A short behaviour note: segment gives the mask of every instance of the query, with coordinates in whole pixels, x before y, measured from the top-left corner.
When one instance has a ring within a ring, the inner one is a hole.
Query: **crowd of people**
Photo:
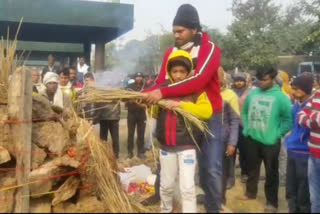
[[[279,72],[275,67],[268,65],[257,67],[255,77],[241,71],[230,75],[221,67],[221,49],[211,41],[209,35],[202,30],[197,10],[192,5],[186,4],[179,8],[173,22],[173,32],[176,44],[165,52],[161,69],[158,78],[148,77],[139,72],[124,82],[126,90],[138,91],[147,94],[143,105],[132,100],[126,103],[128,114],[127,120],[128,132],[127,150],[129,159],[134,158],[135,132],[137,128],[137,156],[143,160],[146,149],[150,149],[152,135],[145,141],[146,122],[147,118],[145,106],[152,107],[152,126],[150,130],[159,143],[160,152],[155,195],[142,202],[146,206],[161,202],[161,212],[170,214],[173,210],[173,200],[177,181],[178,179],[183,213],[197,213],[197,203],[204,204],[207,213],[220,213],[227,201],[226,192],[235,185],[235,167],[238,152],[241,171],[241,182],[246,185],[244,194],[236,199],[242,201],[256,200],[260,178],[260,169],[263,161],[265,170],[265,212],[277,213],[279,185],[286,185],[286,196],[290,213],[303,212],[320,212],[320,175],[317,171],[320,167],[320,105],[319,78],[310,73],[304,73],[291,80],[286,72]],[[67,109],[82,91],[81,89],[94,85],[94,75],[89,70],[84,58],[80,58],[78,66],[60,69],[55,64],[55,57],[49,56],[49,62],[42,72],[34,70],[32,74],[34,93],[43,96],[53,104]],[[119,158],[120,147],[119,142],[119,124],[121,112],[120,104],[116,103],[91,104],[85,105],[86,118],[91,120],[94,124],[100,124],[100,138],[108,142],[108,131],[111,135],[115,157]],[[180,108],[207,122],[210,134],[201,132],[195,126],[191,130],[185,123],[183,117],[174,113],[174,108]],[[195,176],[199,176],[204,195],[196,195]],[[163,103],[163,108],[154,107],[161,99]],[[86,111],[90,109],[101,109],[98,111]]]
[[[182,208],[183,212],[197,212],[197,203],[203,203],[208,213],[220,213],[227,199],[226,190],[232,188],[235,183],[235,161],[238,148],[241,171],[241,180],[246,186],[244,194],[238,196],[237,200],[244,201],[255,200],[257,196],[261,164],[264,163],[265,173],[265,212],[274,213],[278,211],[278,195],[280,182],[286,186],[286,196],[290,213],[303,212],[319,212],[318,172],[319,154],[319,121],[319,92],[317,92],[318,78],[314,78],[313,73],[304,73],[291,81],[287,72],[279,72],[273,65],[264,65],[255,69],[256,73],[255,77],[240,72],[233,75],[231,84],[220,63],[220,49],[210,39],[207,33],[202,32],[198,14],[195,8],[191,5],[182,5],[179,9],[173,23],[173,32],[176,41],[175,46],[168,49],[165,54],[161,71],[154,87],[146,91],[147,97],[146,102],[153,105],[162,99],[169,99],[166,106],[167,110],[162,110],[157,120],[156,136],[160,144],[160,164],[157,182],[158,190],[155,195],[143,202],[145,206],[161,200],[161,212],[170,213],[173,209],[173,199],[176,179],[179,178]],[[186,132],[187,128],[182,125],[179,117],[173,116],[171,110],[175,107],[180,107],[207,121],[211,135],[193,133],[193,135],[201,149],[199,151],[189,140],[190,134]],[[199,169],[200,185],[205,194],[196,196],[194,176],[197,163]],[[180,73],[179,79],[174,78],[175,72]]]
[[[95,75],[90,71],[89,67],[85,62],[85,58],[81,56],[77,67],[61,67],[57,65],[55,57],[53,55],[49,55],[48,60],[48,65],[41,70],[33,67],[32,72],[33,94],[42,96],[49,100],[52,105],[65,109],[71,108],[73,103],[83,92],[85,88],[95,86]],[[121,112],[121,108],[117,101],[112,103],[98,104],[88,104],[80,111],[84,112],[81,116],[91,121],[94,125],[98,124],[100,129],[100,138],[105,141],[108,141],[108,135],[111,135],[115,157],[119,158],[120,149],[119,136],[119,124]],[[129,101],[126,105],[128,112],[128,158],[133,158],[134,142],[134,138],[136,127],[138,136],[137,142],[138,146],[138,152],[137,156],[140,158],[144,158],[145,151],[151,149],[151,139],[148,139],[146,146],[144,141],[146,126],[146,113],[144,108],[134,102]],[[141,73],[137,73],[133,75],[128,75],[124,88],[128,90],[141,91],[152,85],[154,81],[155,76],[145,75]]]

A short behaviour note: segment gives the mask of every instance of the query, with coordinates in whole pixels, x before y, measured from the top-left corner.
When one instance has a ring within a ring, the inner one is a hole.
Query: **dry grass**
[[[92,88],[94,87],[85,90],[82,96],[80,96],[76,102],[76,104],[87,103],[107,103],[117,101],[138,100],[142,100],[146,98],[146,94],[141,93],[139,92],[116,89]],[[200,119],[196,116],[188,112],[181,108],[173,108],[174,112],[181,115],[184,119],[187,128],[192,138],[193,136],[193,129],[194,127],[200,130],[201,132],[206,133],[212,136],[212,135],[207,125],[204,121]],[[164,107],[165,100],[161,100],[157,103],[160,107]]]
[[[18,33],[22,24],[22,20],[21,19],[17,32],[13,41],[10,41],[9,37],[10,33],[9,28],[8,28],[6,41],[4,38],[1,38],[0,47],[0,103],[6,104],[7,102],[8,87],[9,81],[9,77],[12,73],[12,72],[16,70],[17,66],[17,58],[16,54],[17,44],[18,43],[17,39]]]
[[[90,157],[92,160],[92,165],[90,165],[92,172],[96,178],[97,190],[105,206],[107,212],[116,213],[146,213],[150,211],[143,208],[140,203],[128,197],[122,189],[117,173],[118,170],[116,160],[114,157],[111,147],[106,145],[102,143],[100,139],[97,135],[93,133],[91,125],[86,121],[78,118],[80,125],[78,132],[81,135],[82,139],[88,142],[91,153]]]

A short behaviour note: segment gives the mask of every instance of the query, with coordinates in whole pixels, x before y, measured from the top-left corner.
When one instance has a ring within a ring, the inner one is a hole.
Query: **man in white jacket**
[[[83,74],[83,76],[87,74],[89,71],[89,67],[86,63],[86,61],[85,57],[80,57],[79,62],[77,67],[78,71],[78,72]]]

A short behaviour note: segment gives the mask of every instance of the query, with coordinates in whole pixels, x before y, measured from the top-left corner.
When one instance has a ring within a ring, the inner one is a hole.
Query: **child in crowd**
[[[195,115],[204,120],[210,119],[212,115],[212,107],[206,93],[202,93],[189,96],[176,98],[172,100],[167,100],[165,105],[167,109],[159,109],[157,116],[157,121],[156,136],[161,145],[160,158],[161,169],[160,178],[161,185],[160,189],[161,201],[161,211],[164,213],[171,213],[173,210],[173,200],[176,184],[176,178],[179,176],[182,201],[182,209],[184,213],[188,212],[193,213],[197,212],[195,184],[195,170],[197,162],[197,148],[196,143],[200,142],[203,134],[194,127],[192,138],[187,128],[181,115],[177,115],[172,111],[175,107],[179,107]],[[167,70],[169,79],[165,84],[177,83],[183,81],[189,77],[193,68],[193,63],[190,54],[184,51],[179,50],[171,54],[167,66]]]
[[[309,143],[310,154],[308,164],[308,178],[310,195],[311,207],[311,213],[319,213],[320,211],[320,162],[320,107],[320,91],[316,90],[312,98],[308,103],[304,109],[300,112],[298,116],[298,120],[299,124],[310,129],[310,134]],[[305,76],[309,77],[312,75],[302,74]]]
[[[70,81],[72,85],[73,88],[77,91],[81,90],[83,88],[84,78],[83,74],[78,72],[76,68],[75,67],[71,67],[69,68],[70,74]]]
[[[308,182],[308,163],[309,153],[308,142],[310,134],[310,130],[306,128],[299,125],[297,120],[298,114],[307,104],[309,100],[312,93],[312,88],[313,80],[312,76],[302,76],[304,75],[298,77],[293,81],[292,86],[292,94],[296,100],[296,102],[292,110],[293,120],[293,127],[290,135],[285,138],[285,144],[287,148],[288,153],[287,163],[286,196],[290,213],[310,213],[311,209],[310,204],[310,198]]]
[[[59,73],[59,90],[60,90],[65,94],[69,96],[71,100],[75,100],[76,96],[76,94],[74,90],[70,81],[70,73],[69,68],[63,68]]]
[[[239,103],[240,111],[241,112],[243,104],[248,95],[251,90],[251,88],[249,88],[249,84],[247,74],[243,73],[238,72],[240,73],[234,75],[233,78],[233,89],[234,91],[237,95],[239,99]],[[243,126],[240,120],[238,143],[239,155],[239,160],[241,171],[241,181],[242,183],[246,183],[248,178],[248,171],[247,167],[248,165],[247,161],[248,157],[248,154],[246,154],[247,149],[246,146],[246,139],[242,132],[243,130]]]
[[[237,94],[232,90],[227,88],[227,81],[225,77],[225,72],[221,66],[218,71],[219,79],[221,87],[221,95],[223,99],[223,114],[224,112],[223,119],[224,117],[223,124],[223,144],[224,142],[226,147],[224,156],[223,165],[223,204],[226,204],[226,190],[230,189],[234,186],[235,182],[235,157],[238,139],[240,119],[240,115],[239,100]]]

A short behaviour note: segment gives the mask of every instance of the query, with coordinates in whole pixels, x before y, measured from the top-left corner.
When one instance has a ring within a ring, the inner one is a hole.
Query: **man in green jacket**
[[[259,80],[260,88],[251,91],[244,103],[242,111],[243,133],[247,138],[248,170],[249,177],[246,186],[246,192],[245,196],[240,198],[242,200],[254,200],[257,195],[261,164],[263,160],[266,170],[265,194],[267,201],[265,209],[266,212],[276,212],[278,207],[279,172],[278,170],[279,166],[279,157],[281,137],[285,136],[290,131],[292,124],[291,103],[288,97],[282,93],[280,88],[275,83],[275,79],[278,71],[271,67],[268,66],[257,69],[257,77]]]

